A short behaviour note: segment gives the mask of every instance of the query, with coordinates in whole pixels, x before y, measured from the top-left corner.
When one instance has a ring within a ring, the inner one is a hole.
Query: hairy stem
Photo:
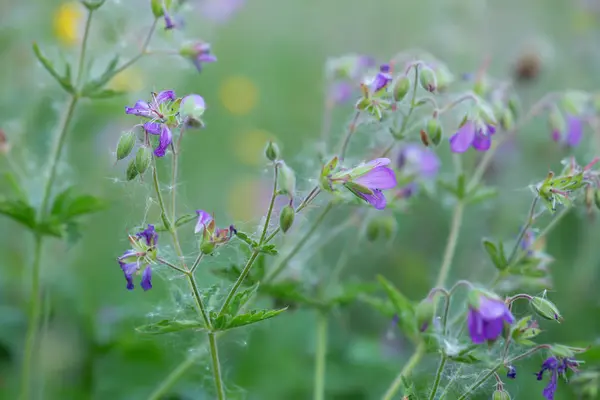
[[[320,190],[318,186],[311,190],[301,203],[295,210],[296,215],[303,210],[307,206],[317,197],[320,192]],[[281,229],[279,226],[265,239],[264,244],[268,244],[280,231]]]
[[[247,261],[241,273],[231,289],[228,294],[219,312],[219,316],[224,314],[226,312],[229,305],[233,299],[239,288],[243,283],[250,271],[252,267],[260,252],[257,248],[252,253],[250,257]]]
[[[151,26],[142,46],[139,53],[128,61],[113,71],[113,76],[114,76],[125,70],[134,64],[145,55],[147,54],[147,49],[154,33],[158,22],[158,18],[156,18]]]
[[[313,396],[314,400],[325,400],[326,361],[327,347],[328,323],[327,314],[318,310],[317,316],[316,335],[316,349],[315,364],[314,387],[314,394]]]
[[[396,394],[402,384],[403,377],[405,377],[409,375],[417,364],[418,364],[425,353],[425,345],[422,341],[417,347],[415,351],[404,367],[392,383],[384,395],[382,400],[392,400]]]
[[[259,242],[260,245],[262,245],[265,239],[268,229],[273,209],[275,201],[277,196],[278,176],[278,168],[277,164],[274,164],[274,179],[273,190],[265,221],[261,236]]]
[[[211,357],[213,368],[213,372],[214,378],[217,394],[219,400],[223,400],[226,398],[220,366],[219,358],[218,353],[218,348],[216,336],[214,332],[209,332],[208,335]]]
[[[272,273],[265,279],[265,282],[268,283],[272,282],[283,270],[287,265],[287,264],[302,248],[314,233],[320,224],[321,224],[328,213],[333,207],[333,203],[331,202],[326,205],[326,206],[303,237],[299,240],[289,253],[284,257],[274,269]]]
[[[537,204],[539,200],[539,196],[536,196],[532,202],[527,219],[526,224],[522,228],[520,232],[516,242],[511,252],[507,264],[511,265],[517,255],[518,250],[525,235],[528,229],[532,226],[534,219],[535,209]]]
[[[462,224],[464,205],[461,201],[458,201],[455,206],[453,214],[449,236],[444,253],[442,265],[438,274],[438,277],[436,281],[435,287],[443,287],[445,284],[450,271],[451,264],[453,259],[459,235],[460,228]]]
[[[503,364],[504,363],[499,363],[492,369],[473,384],[467,388],[467,390],[457,399],[459,400],[463,400],[467,398],[471,393],[481,386],[484,382],[495,374],[497,370],[501,368]]]
[[[445,364],[446,364],[447,358],[445,354],[443,354],[438,367],[435,378],[434,382],[429,398],[429,400],[435,400],[435,397],[437,393],[441,380]],[[448,301],[449,303],[449,298]]]
[[[189,356],[185,359],[168,375],[162,380],[156,388],[150,395],[147,400],[159,400],[165,397],[164,396],[174,385],[195,363],[200,357],[205,355],[201,353],[202,354],[193,354]]]
[[[350,142],[351,138],[356,130],[357,123],[360,116],[360,111],[357,111],[355,114],[353,119],[348,128],[348,130],[344,138],[340,149],[339,156],[340,164],[344,160],[347,149]]]

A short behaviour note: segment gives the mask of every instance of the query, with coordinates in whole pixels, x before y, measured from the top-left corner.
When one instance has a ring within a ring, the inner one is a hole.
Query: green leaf
[[[457,198],[461,200],[465,198],[466,192],[466,177],[464,173],[462,173],[458,176],[457,181],[456,188],[456,192]]]
[[[376,297],[370,296],[360,296],[360,300],[368,304],[374,308],[386,317],[391,319],[396,315],[396,311],[392,303],[388,300],[383,300]]]
[[[59,74],[55,69],[51,61],[43,55],[37,43],[33,43],[33,50],[35,55],[38,60],[42,65],[52,76],[59,83],[63,89],[69,93],[73,94],[75,93],[75,89],[70,81],[70,70],[69,66],[64,77]]]
[[[112,97],[123,93],[108,89],[103,89],[106,84],[116,75],[115,73],[118,63],[119,59],[119,55],[115,55],[111,61],[110,61],[102,74],[97,78],[85,84],[82,90],[82,96],[92,98],[103,98]]]
[[[498,192],[497,188],[485,187],[479,187],[469,192],[465,201],[470,204],[474,204],[484,202],[497,196]]]
[[[234,316],[238,314],[240,311],[256,293],[260,284],[257,283],[252,286],[236,294],[230,304],[228,310],[226,310],[226,314],[227,313]]]
[[[175,224],[174,222],[175,227],[179,227],[197,219],[198,218],[196,214],[194,213],[192,214],[186,214],[176,219]]]
[[[106,205],[104,201],[92,195],[85,195],[73,196],[74,187],[70,187],[57,195],[53,203],[50,214],[60,221],[65,222],[70,221],[79,216],[96,212],[106,208]]]
[[[12,190],[12,193],[16,196],[17,200],[23,201],[25,203],[29,203],[27,196],[27,195],[15,176],[13,174],[9,173],[5,173],[4,176],[9,185]]]
[[[85,95],[85,97],[92,99],[108,99],[125,95],[128,92],[109,89],[102,89]]]
[[[232,282],[235,282],[240,275],[241,271],[237,265],[233,265],[227,266],[229,267],[215,268],[211,269],[211,272],[216,275]],[[254,283],[251,276],[248,276],[243,283],[245,285],[250,285]]]
[[[504,251],[503,244],[500,242],[497,247],[491,240],[485,239],[483,241],[483,245],[491,260],[498,270],[503,270],[507,268],[508,264]]]
[[[205,330],[205,325],[201,322],[193,320],[169,320],[165,319],[158,322],[140,326],[134,329],[139,333],[151,335],[156,335],[193,329],[196,330]]]
[[[258,246],[258,242],[257,242],[253,240],[245,233],[238,230],[236,233],[236,235],[239,239],[243,241],[253,248]]]
[[[287,280],[280,281],[270,284],[265,284],[260,287],[260,292],[274,299],[276,304],[284,305],[292,308],[297,304],[301,304],[307,306],[321,309],[326,305],[312,296],[305,294],[301,282],[289,279]]]
[[[36,230],[36,210],[27,203],[21,200],[14,200],[0,199],[0,214],[5,215],[34,231]]]
[[[350,304],[354,302],[359,297],[365,294],[374,292],[377,288],[376,284],[368,283],[347,283],[349,284],[341,285],[338,289],[335,294],[335,291],[328,301],[327,300],[329,306],[345,306]]]
[[[272,310],[255,310],[241,315],[233,316],[226,314],[220,316],[213,319],[213,325],[214,329],[223,331],[260,322],[264,320],[272,318],[287,310],[287,308]]]
[[[278,250],[277,252],[275,245],[271,244],[267,245],[265,245],[261,247],[259,251],[262,253],[270,255],[276,255],[278,254]]]
[[[412,302],[401,293],[394,285],[381,275],[378,275],[377,278],[384,289],[396,312],[399,318],[399,325],[403,332],[413,339],[418,334],[415,311],[415,307]]]

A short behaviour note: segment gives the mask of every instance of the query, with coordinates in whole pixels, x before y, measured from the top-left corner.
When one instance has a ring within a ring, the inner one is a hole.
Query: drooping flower
[[[550,378],[548,384],[543,390],[542,395],[548,400],[554,400],[554,395],[557,388],[558,381],[558,377],[565,374],[568,369],[578,372],[576,368],[579,364],[577,361],[569,358],[562,358],[562,359],[551,356],[544,361],[541,369],[536,375],[538,381],[541,381],[546,370],[550,373]]]
[[[570,147],[574,147],[578,146],[581,141],[583,134],[583,122],[581,118],[570,114],[566,116],[566,123],[565,132],[561,132],[561,130],[555,127],[552,131],[552,139],[556,142],[560,142],[564,140],[565,144]]]
[[[212,253],[216,247],[227,243],[236,232],[235,226],[231,225],[227,228],[217,228],[213,217],[207,212],[203,210],[197,210],[196,212],[198,216],[198,221],[195,227],[194,233],[202,233],[202,239],[200,248],[203,253],[208,254]]]
[[[339,172],[331,176],[328,180],[332,183],[340,182],[357,197],[367,202],[377,209],[384,209],[388,203],[382,190],[394,188],[397,184],[396,176],[393,170],[387,166],[391,161],[386,158],[379,158],[358,166],[352,169]]]
[[[457,153],[462,153],[467,151],[471,146],[478,151],[487,151],[491,146],[491,137],[496,131],[495,125],[487,124],[483,124],[473,121],[466,121],[449,140],[451,151]]]
[[[505,322],[512,325],[514,318],[504,301],[498,298],[492,297],[479,291],[473,291],[470,297],[467,323],[470,336],[473,343],[478,344],[495,340],[501,335]]]
[[[134,286],[133,279],[134,274],[139,274],[139,271],[143,269],[141,282],[141,286],[145,291],[152,288],[152,271],[150,266],[156,258],[158,236],[153,225],[148,224],[148,227],[135,235],[130,235],[129,240],[132,245],[132,249],[126,251],[122,256],[118,258],[118,262],[124,274],[127,284],[127,290],[133,290]]]
[[[194,65],[199,72],[201,72],[204,63],[212,63],[217,61],[216,57],[211,51],[211,44],[204,42],[190,42],[183,45],[180,50],[180,55],[190,60]]]

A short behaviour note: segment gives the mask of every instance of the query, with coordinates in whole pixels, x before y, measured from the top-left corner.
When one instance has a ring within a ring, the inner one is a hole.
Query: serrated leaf
[[[488,254],[492,262],[498,270],[503,270],[507,268],[508,264],[504,251],[503,244],[500,242],[497,247],[492,241],[484,238],[483,243],[484,248]]]
[[[199,321],[189,320],[169,320],[165,319],[158,322],[145,325],[135,328],[136,332],[143,334],[156,335],[169,333],[193,329],[206,329],[203,323]]]
[[[392,283],[379,274],[377,277],[392,304],[399,319],[398,323],[403,332],[411,338],[415,337],[418,331],[417,328],[415,312],[415,307],[412,302],[401,293]]]
[[[37,43],[33,43],[33,50],[35,55],[38,60],[42,65],[52,76],[61,86],[66,92],[73,94],[75,93],[75,89],[68,78],[70,78],[70,69],[67,70],[68,76],[63,77],[56,71],[51,61],[46,57],[42,53]]]
[[[272,310],[254,310],[250,312],[232,317],[231,315],[225,314],[217,318],[213,322],[214,329],[223,331],[260,322],[264,320],[272,318],[287,310],[287,308]]]
[[[229,309],[225,312],[231,315],[235,316],[244,306],[246,304],[253,298],[256,293],[258,289],[259,285],[257,282],[256,284],[244,290],[237,293],[234,297],[229,306]]]
[[[55,197],[51,210],[51,216],[55,219],[61,222],[66,222],[71,221],[76,217],[96,212],[106,208],[105,202],[95,196],[89,195],[73,196],[74,187],[69,187]]]
[[[266,285],[263,285],[259,288],[261,293],[275,299],[277,304],[284,304],[287,306],[292,307],[296,304],[300,304],[311,307],[318,308],[324,308],[325,304],[311,296],[308,296],[304,293],[301,282],[287,279],[283,281]]]
[[[0,214],[5,215],[10,218],[35,231],[36,225],[36,210],[28,204],[21,200],[12,200],[0,199]]]
[[[269,244],[270,245],[265,245],[261,247],[259,251],[262,253],[270,255],[276,255],[278,254],[278,250],[277,252],[275,245]]]
[[[250,238],[247,234],[238,230],[235,234],[241,240],[246,243],[253,248],[259,245],[258,244],[258,243]]]
[[[192,214],[188,214],[178,217],[174,224],[176,228],[184,225],[197,219],[199,217],[194,213]]]

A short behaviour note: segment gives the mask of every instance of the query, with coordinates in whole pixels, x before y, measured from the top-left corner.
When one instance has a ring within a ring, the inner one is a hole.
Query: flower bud
[[[121,160],[125,158],[132,152],[135,142],[135,133],[131,132],[125,132],[120,138],[118,143],[116,152],[117,160]]]
[[[93,11],[98,9],[99,8],[104,4],[106,0],[81,0],[81,2],[89,11]]]
[[[415,312],[416,314],[417,326],[420,332],[425,332],[428,328],[433,319],[435,312],[435,307],[433,301],[427,298],[419,303],[416,308]]]
[[[436,91],[437,87],[437,81],[436,76],[433,70],[427,66],[421,66],[419,73],[419,80],[422,87],[426,90],[432,93]]]
[[[372,242],[376,241],[379,235],[379,225],[376,219],[371,219],[367,225],[366,230],[366,236],[368,241]]]
[[[506,376],[510,379],[516,379],[517,373],[517,372],[516,368],[512,365],[508,365],[507,368],[507,372]]]
[[[546,319],[551,320],[555,320],[559,322],[563,321],[559,311],[555,305],[547,299],[537,296],[532,299],[530,303],[536,313],[540,316]]]
[[[433,118],[428,121],[426,128],[426,131],[430,139],[433,144],[437,145],[440,143],[442,136],[442,127],[437,118]]]
[[[501,126],[503,130],[507,131],[511,131],[514,127],[514,120],[513,113],[508,109],[504,109],[501,113],[499,119],[500,126]]]
[[[382,235],[385,239],[390,240],[395,236],[397,228],[397,224],[396,219],[392,216],[381,216],[370,219],[366,228],[366,236],[368,240],[372,242],[378,239]]]
[[[215,243],[210,241],[211,240],[202,240],[200,244],[200,250],[202,253],[207,255],[212,254],[215,248]]]
[[[521,107],[519,99],[516,95],[512,94],[509,98],[507,103],[508,107],[513,115],[513,118],[518,118],[520,113],[520,107]]]
[[[561,105],[564,110],[569,114],[574,115],[580,115],[584,111],[586,106],[590,99],[590,94],[580,91],[573,91],[575,90],[566,92],[561,100]]]
[[[290,197],[294,196],[295,192],[296,179],[294,171],[289,167],[287,165],[284,161],[280,161],[279,166],[279,172],[278,176],[279,182],[279,189],[282,194],[286,194],[290,196]]]
[[[492,400],[511,400],[509,393],[504,390],[495,390],[492,397]]]
[[[136,170],[140,175],[144,173],[150,164],[152,160],[152,153],[150,147],[140,147],[137,152],[135,162]]]
[[[597,208],[600,209],[600,190],[596,189],[595,191],[594,189],[594,202]]]
[[[276,143],[269,141],[265,149],[265,155],[267,159],[271,161],[275,161],[279,158],[280,154],[280,151]]]
[[[427,147],[430,145],[430,141],[429,137],[425,131],[424,130],[420,130],[420,138],[422,143]]]
[[[405,75],[401,75],[396,82],[393,87],[393,95],[394,101],[398,102],[402,100],[406,95],[410,89],[410,79]]]
[[[171,5],[171,0],[151,0],[151,8],[153,13],[156,18],[162,17],[164,15],[164,11],[165,9],[169,9]]]
[[[450,84],[455,80],[454,76],[444,64],[438,64],[435,68],[435,72],[437,84],[437,90],[442,91],[446,90]]]
[[[136,160],[132,159],[128,165],[126,173],[126,179],[129,181],[135,179],[138,174],[138,172],[136,166]]]
[[[285,205],[281,211],[280,216],[280,226],[281,230],[285,233],[289,230],[293,223],[295,218],[295,211],[293,207],[289,205]]]
[[[190,94],[182,99],[179,109],[180,114],[183,118],[188,126],[197,127],[201,127],[203,124],[201,118],[205,111],[206,107],[203,97],[197,94]]]
[[[564,118],[558,107],[554,106],[551,110],[548,117],[549,124],[554,136],[555,131],[559,136],[566,130],[566,122]]]

